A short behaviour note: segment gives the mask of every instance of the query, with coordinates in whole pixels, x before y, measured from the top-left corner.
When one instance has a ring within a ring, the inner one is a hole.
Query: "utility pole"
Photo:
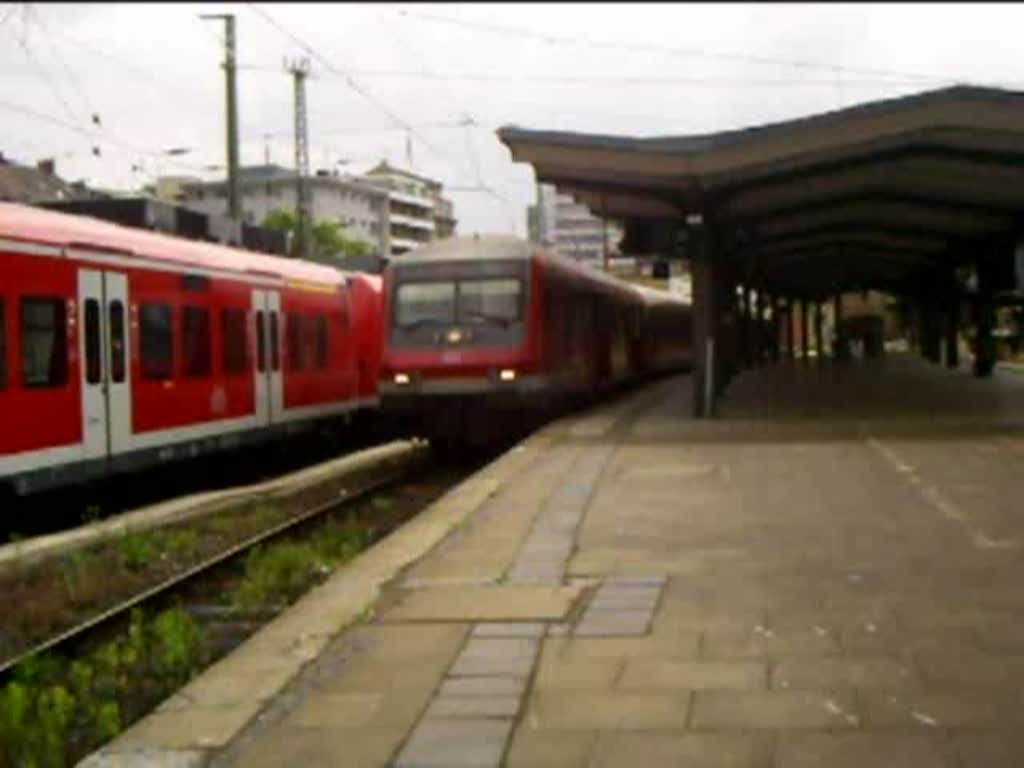
[[[294,105],[296,188],[296,232],[295,255],[300,258],[309,258],[310,252],[309,245],[312,214],[311,207],[311,199],[308,179],[309,173],[308,128],[305,85],[309,69],[309,59],[295,60],[287,67],[294,80]]]
[[[234,14],[200,14],[202,20],[223,20],[225,24],[225,59],[223,65],[226,81],[226,114],[228,189],[228,210],[230,218],[236,223],[241,219],[238,179],[239,153],[237,88],[235,18]]]

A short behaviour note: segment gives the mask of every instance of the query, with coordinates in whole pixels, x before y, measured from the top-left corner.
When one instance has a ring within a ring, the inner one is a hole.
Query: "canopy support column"
[[[698,418],[712,418],[715,414],[716,396],[719,391],[716,374],[720,371],[719,354],[721,319],[721,290],[720,286],[722,265],[716,261],[713,220],[706,212],[702,214],[692,214],[687,217],[691,275],[693,291],[693,343],[694,359],[692,383],[694,416]]]
[[[996,361],[996,344],[992,334],[995,319],[992,270],[988,259],[982,258],[977,261],[978,292],[977,301],[975,306],[976,320],[975,358],[973,367],[974,375],[980,378],[991,377]]]
[[[824,357],[823,319],[823,307],[820,301],[814,302],[814,332],[816,356],[819,363]]]

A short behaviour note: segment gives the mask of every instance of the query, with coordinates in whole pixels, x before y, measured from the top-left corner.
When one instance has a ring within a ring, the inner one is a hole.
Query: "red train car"
[[[475,442],[535,414],[550,413],[650,375],[689,365],[690,308],[674,297],[644,290],[536,248],[521,239],[503,236],[456,237],[425,246],[389,265],[384,274],[384,335],[380,390],[385,411],[407,414],[414,427],[437,441]]]
[[[159,235],[98,220],[0,203],[0,480],[21,493],[267,439],[376,405],[377,326],[373,319],[373,283],[325,266]]]

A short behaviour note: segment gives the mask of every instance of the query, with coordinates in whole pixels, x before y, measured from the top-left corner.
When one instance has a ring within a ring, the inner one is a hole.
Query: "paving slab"
[[[398,768],[483,768],[499,766],[507,738],[512,728],[512,720],[435,720],[418,729],[399,755],[394,764]]]
[[[702,768],[771,768],[775,745],[774,734],[743,732],[714,734],[708,733],[675,733],[654,731],[642,733],[620,732],[602,732],[593,750],[593,758],[589,765],[593,768],[617,768],[621,766],[642,765],[646,768],[677,768],[681,766],[698,766]]]
[[[444,588],[412,591],[401,597],[397,605],[382,613],[381,620],[387,622],[432,621],[471,621],[496,622],[550,620],[560,620],[567,616],[581,590],[571,587],[524,586]]]
[[[869,733],[786,733],[781,738],[776,765],[780,768],[816,768],[821,765],[833,768],[860,768],[867,766],[874,768],[954,768],[958,765],[954,745],[945,733],[893,729]]]
[[[766,664],[754,662],[678,661],[650,658],[628,660],[617,685],[623,690],[765,690],[768,675]]]
[[[532,697],[523,719],[524,727],[535,730],[656,730],[682,729],[687,721],[691,696],[687,693],[643,693],[539,690]]]

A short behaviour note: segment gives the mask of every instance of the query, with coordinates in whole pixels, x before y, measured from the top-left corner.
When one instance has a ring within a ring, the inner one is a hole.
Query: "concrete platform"
[[[265,682],[287,651],[264,640],[245,645],[234,673],[183,702],[163,708],[161,737],[147,740],[145,722],[89,765],[120,765],[149,756],[148,764],[202,764],[250,766],[699,766],[769,768],[879,766],[971,768],[1024,765],[1024,499],[1024,377],[1009,372],[981,382],[910,358],[891,358],[875,365],[837,368],[785,364],[742,374],[723,401],[721,422],[693,421],[686,377],[662,381],[598,411],[551,425],[473,480],[491,484],[470,500],[460,490],[428,512],[427,521],[460,503],[457,521],[377,572],[374,611],[341,632],[363,559],[325,585],[314,609],[307,598],[281,620],[323,638],[283,694],[240,705],[230,694],[231,681]],[[201,743],[198,733],[248,706],[244,727],[217,743]]]

